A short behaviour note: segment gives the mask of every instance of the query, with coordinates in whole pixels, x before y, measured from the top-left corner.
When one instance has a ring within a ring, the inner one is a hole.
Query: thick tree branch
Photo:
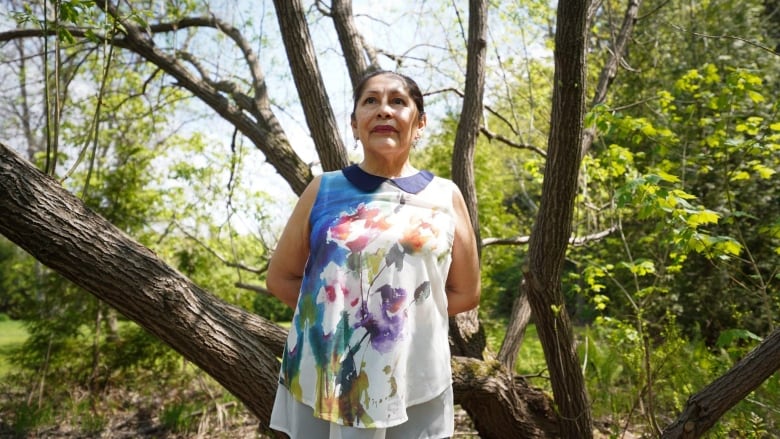
[[[720,417],[744,398],[780,369],[780,329],[776,329],[753,350],[726,373],[697,393],[690,397],[681,415],[664,430],[662,437],[666,439],[681,438],[687,439],[700,437],[715,424]]]
[[[297,91],[323,170],[330,171],[343,168],[349,163],[348,156],[339,132],[318,64],[302,5],[300,0],[274,0],[275,9],[288,59]]]
[[[174,78],[180,86],[189,91],[235,127],[263,152],[267,160],[288,182],[295,193],[300,194],[311,179],[313,175],[307,164],[293,150],[285,133],[269,106],[264,79],[258,63],[248,43],[240,35],[236,29],[212,17],[191,17],[174,22],[151,25],[143,30],[129,20],[123,20],[115,5],[97,1],[96,6],[106,7],[105,12],[120,23],[125,33],[108,40],[110,44],[133,51]],[[235,42],[244,55],[252,77],[254,94],[252,106],[246,101],[247,96],[239,93],[233,95],[237,103],[231,103],[215,85],[219,82],[209,79],[199,78],[179,60],[156,46],[152,38],[153,31],[166,32],[193,26],[211,27],[223,31]],[[18,29],[0,33],[0,42],[15,39],[55,35],[52,31],[36,29]],[[66,28],[76,38],[87,38],[87,30],[80,28]],[[102,35],[92,33],[100,38],[107,38]]]
[[[455,402],[466,408],[482,438],[513,438],[544,439],[558,437],[558,419],[549,397],[539,390],[528,385],[524,379],[511,373],[498,362],[494,360],[481,361],[476,359],[456,356],[452,360],[454,389],[456,395]]]
[[[482,114],[485,77],[487,21],[487,0],[469,0],[469,23],[465,94],[453,148],[452,167],[452,179],[462,192],[469,213],[477,244],[480,242],[480,232],[473,162]],[[486,338],[478,318],[478,311],[475,309],[468,312],[459,314],[450,319],[450,337],[455,353],[459,355],[481,358],[486,347]]]
[[[369,55],[372,51],[367,50],[365,42],[358,30],[355,24],[352,12],[352,0],[332,0],[331,15],[341,48],[345,58],[345,62],[350,76],[352,86],[355,87],[362,76],[366,71],[379,69],[380,67],[376,61],[376,57],[370,58]]]
[[[537,327],[550,374],[555,404],[560,414],[561,437],[584,439],[592,437],[592,416],[589,406],[587,394],[574,343],[573,333],[561,288],[561,274],[570,235],[581,157],[585,104],[587,21],[588,0],[572,0],[558,4],[554,59],[555,67],[550,130],[540,206],[530,240],[525,276],[527,295]]]
[[[617,75],[618,68],[621,64],[627,50],[641,4],[641,0],[628,0],[628,2],[620,30],[614,39],[613,44],[610,50],[610,56],[600,73],[598,82],[596,86],[591,104],[592,108],[605,102],[609,87]],[[598,133],[594,128],[586,128],[583,133],[582,148],[582,156],[588,153]]]
[[[270,417],[270,405],[256,396],[275,393],[279,364],[276,356],[281,353],[286,334],[284,329],[260,317],[223,302],[194,284],[154,254],[85,206],[80,200],[61,187],[56,180],[43,174],[4,145],[0,146],[0,232],[44,264],[114,308],[166,343],[213,377],[238,398],[266,425]]]
[[[117,8],[112,3],[96,2],[97,7],[105,8],[105,12],[120,23],[125,33],[125,43],[127,47],[142,56],[148,61],[158,66],[176,79],[180,85],[190,91],[236,127],[240,132],[246,136],[265,154],[266,158],[289,183],[296,193],[301,193],[312,176],[311,171],[293,150],[280,124],[269,108],[260,106],[254,116],[262,116],[253,121],[238,107],[230,102],[208,83],[193,76],[190,71],[175,58],[156,47],[150,35],[130,21],[122,18]],[[251,68],[253,76],[259,79],[263,76]],[[261,97],[256,96],[255,101],[262,105],[265,100]],[[263,89],[256,86],[256,91]]]
[[[642,0],[628,0],[621,29],[613,42],[613,46],[610,57],[601,72],[591,105],[596,105],[604,102],[609,87],[616,76],[618,67],[626,52],[641,1]],[[500,352],[502,362],[508,367],[513,363],[521,344],[524,327],[530,320],[530,314],[528,300],[528,295],[521,292],[513,305],[513,311],[507,329],[507,335]],[[583,127],[581,134],[581,153],[579,159],[589,150],[597,134],[594,128]],[[597,234],[579,238],[567,238],[570,245],[581,245],[595,239],[600,239],[617,229],[613,227]],[[512,239],[483,240],[483,245],[513,245],[522,244],[528,241],[529,237],[519,237]],[[586,6],[585,20],[586,24],[598,8],[599,2],[593,2]],[[557,128],[552,126],[551,130]]]

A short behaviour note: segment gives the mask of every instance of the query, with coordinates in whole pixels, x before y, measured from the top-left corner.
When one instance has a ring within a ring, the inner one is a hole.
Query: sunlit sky
[[[400,71],[416,79],[424,93],[449,88],[463,89],[468,12],[468,2],[436,2],[355,0],[352,6],[358,30],[373,47],[403,59],[402,65],[398,66],[387,56],[377,55],[384,68]],[[282,43],[272,0],[216,0],[207,2],[214,15],[240,29],[246,38],[252,42],[261,64],[275,112],[295,149],[306,163],[316,163],[317,157],[308,131]],[[352,150],[353,141],[349,124],[351,105],[351,85],[332,22],[310,8],[310,29],[324,83],[345,143],[353,159],[360,160],[359,150]],[[204,65],[221,78],[232,79],[240,84],[249,77],[246,66],[232,41],[214,31],[201,31],[188,44],[187,49],[203,60]],[[259,150],[244,140],[244,147],[249,153],[244,178],[253,188],[263,190],[278,201],[275,216],[286,218],[296,198],[288,185],[265,160]],[[190,106],[178,113],[179,122],[184,123],[184,132],[201,132],[218,152],[228,154],[234,128],[197,100],[192,100]],[[505,41],[497,11],[491,11],[488,57],[489,73],[496,68],[497,58],[510,56],[507,52],[533,46],[532,42]],[[426,110],[430,119],[425,134],[437,133],[443,116],[459,109],[461,99],[452,93],[436,93],[426,97]],[[184,45],[184,31],[159,37],[158,46],[167,47]],[[0,25],[7,29],[15,26],[8,12],[8,2],[0,0]],[[75,82],[70,91],[73,95],[95,93],[94,84]],[[20,149],[22,138],[8,138],[0,133],[0,139]],[[304,1],[305,7],[313,8],[311,1]]]

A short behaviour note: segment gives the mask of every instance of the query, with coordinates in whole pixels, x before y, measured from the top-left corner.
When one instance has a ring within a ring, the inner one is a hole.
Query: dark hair
[[[385,70],[375,70],[367,73],[362,77],[354,89],[353,94],[353,108],[351,116],[354,120],[356,107],[368,80],[376,76],[383,75],[392,75],[398,78],[404,83],[411,98],[412,98],[419,113],[419,119],[425,114],[423,96],[418,84],[414,80],[407,76],[393,71]]]

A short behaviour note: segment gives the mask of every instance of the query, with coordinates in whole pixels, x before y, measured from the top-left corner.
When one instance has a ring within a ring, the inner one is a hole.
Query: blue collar
[[[365,192],[374,192],[384,181],[389,181],[404,191],[411,194],[416,194],[422,191],[433,179],[433,174],[426,170],[420,170],[417,174],[405,177],[393,178],[382,177],[367,173],[356,164],[353,164],[341,170],[345,177],[356,187]]]

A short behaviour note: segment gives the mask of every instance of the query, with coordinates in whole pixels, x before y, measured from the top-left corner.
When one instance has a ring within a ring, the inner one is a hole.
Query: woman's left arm
[[[448,312],[450,316],[475,308],[479,303],[481,288],[481,280],[476,238],[471,223],[469,214],[462,194],[458,188],[454,186],[453,195],[453,206],[456,217],[455,231],[452,252],[452,261],[446,282],[445,288],[448,300]]]

